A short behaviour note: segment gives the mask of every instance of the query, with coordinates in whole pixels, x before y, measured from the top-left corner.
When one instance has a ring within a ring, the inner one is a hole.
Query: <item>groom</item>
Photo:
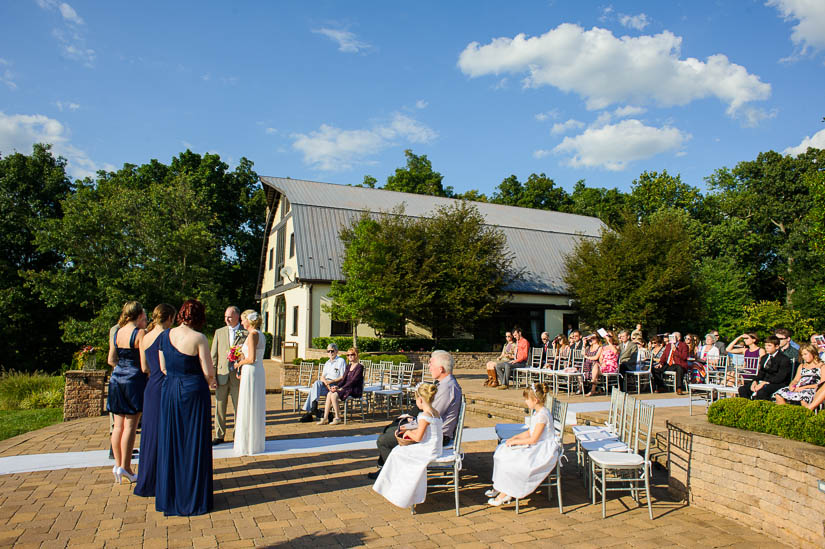
[[[216,330],[212,341],[211,352],[212,360],[216,367],[218,386],[216,390],[216,402],[215,437],[212,441],[212,445],[223,444],[226,430],[226,408],[230,395],[237,418],[238,399],[240,380],[235,376],[234,363],[229,361],[228,356],[229,349],[233,346],[242,344],[249,333],[240,325],[240,309],[235,306],[229,306],[225,312],[225,326]]]

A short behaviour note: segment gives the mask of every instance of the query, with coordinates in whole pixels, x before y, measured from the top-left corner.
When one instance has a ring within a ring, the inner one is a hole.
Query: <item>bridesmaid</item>
[[[138,477],[134,492],[137,496],[150,497],[155,497],[157,445],[157,427],[160,396],[165,377],[160,370],[159,359],[159,353],[160,335],[171,327],[176,314],[175,308],[167,304],[159,304],[153,311],[151,323],[147,329],[147,334],[143,337],[140,346],[141,370],[150,376],[144,392],[144,411],[141,422],[141,429]]]
[[[113,334],[108,353],[108,363],[114,367],[110,378],[107,405],[108,411],[114,415],[114,423],[111,435],[111,445],[115,460],[113,471],[116,483],[120,483],[123,477],[133,483],[137,478],[131,470],[131,460],[138,421],[143,408],[143,396],[146,383],[146,376],[140,369],[139,346],[145,333],[139,324],[141,318],[146,318],[143,308],[138,301],[131,301],[124,304],[118,323],[118,327]]]
[[[191,298],[183,303],[177,315],[178,326],[160,334],[159,365],[166,378],[161,393],[157,437],[156,509],[165,515],[186,516],[206,514],[213,508],[213,473],[211,434],[211,400],[210,389],[217,386],[209,344],[206,337],[200,331],[206,322],[204,305]]]

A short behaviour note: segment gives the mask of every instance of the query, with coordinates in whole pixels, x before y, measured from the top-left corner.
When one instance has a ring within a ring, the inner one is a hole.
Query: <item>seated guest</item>
[[[802,360],[799,370],[790,385],[779,390],[774,394],[774,398],[777,404],[796,403],[811,403],[822,380],[822,370],[823,363],[819,358],[814,347],[809,344],[803,344],[800,348],[799,354]]]
[[[795,362],[799,361],[799,350],[791,346],[791,335],[790,331],[784,328],[780,328],[775,331],[776,336],[779,341],[779,350],[791,360]]]
[[[359,362],[357,349],[350,347],[346,355],[349,362],[346,367],[341,384],[337,386],[333,384],[330,388],[325,403],[323,415],[318,424],[323,425],[327,424],[336,425],[340,423],[340,413],[339,406],[340,402],[345,400],[350,397],[359,398],[362,396],[364,381],[362,364]],[[334,418],[331,423],[328,419],[330,408],[334,410]]]
[[[597,364],[600,356],[602,345],[602,341],[598,334],[589,334],[585,339],[585,347],[583,353],[583,359],[582,370],[584,381],[587,383],[592,383],[592,374],[595,363]]]
[[[568,340],[564,335],[559,335],[554,341],[555,355],[566,364],[568,359],[571,355],[571,348]],[[549,360],[542,365],[546,368],[553,368],[554,366],[553,360]]]
[[[594,396],[600,394],[598,387],[599,378],[604,373],[614,373],[618,372],[618,340],[612,331],[608,331],[605,340],[605,345],[600,349],[598,359],[592,366],[591,391],[584,396]]]
[[[438,391],[432,403],[433,409],[437,411],[443,422],[443,445],[448,445],[455,435],[458,417],[462,400],[462,391],[455,378],[452,374],[454,363],[452,356],[448,352],[441,350],[432,352],[428,365],[430,374],[435,381]],[[375,480],[391,452],[398,444],[395,433],[401,421],[417,417],[421,411],[421,407],[415,406],[409,413],[401,416],[385,427],[382,434],[378,436],[377,445],[379,453],[377,472],[368,473],[368,478]]]
[[[664,349],[665,344],[661,336],[657,335],[653,335],[648,343],[648,349],[650,352],[653,359],[658,362]]]
[[[819,352],[819,356],[821,360],[825,361],[825,338],[823,338],[823,334],[812,334],[810,340],[810,344]]]
[[[523,391],[524,402],[531,411],[531,416],[528,430],[520,433],[501,443],[494,452],[493,489],[485,493],[489,498],[488,505],[498,506],[509,503],[513,497],[520,499],[532,493],[550,473],[556,465],[559,457],[559,443],[551,415],[544,405],[548,389],[544,383],[538,383]]]
[[[541,352],[541,357],[538,363],[542,366],[548,362],[552,353],[551,350],[555,352],[556,345],[556,341],[551,342],[549,338],[549,332],[541,332],[540,338],[542,343]]]
[[[720,356],[724,356],[726,352],[726,345],[720,338],[718,330],[714,329],[709,332],[714,338],[714,342],[715,346],[719,349]]]
[[[529,353],[529,342],[524,338],[520,327],[515,327],[512,332],[517,344],[515,359],[511,362],[507,363],[500,363],[496,365],[496,371],[498,379],[498,389],[507,389],[509,386],[509,382],[512,372],[517,368],[526,367]]]
[[[801,401],[801,405],[811,410],[815,410],[821,406],[825,400],[825,382],[819,384],[819,386],[810,402]]]
[[[767,336],[765,343],[765,355],[761,357],[758,372],[753,380],[739,388],[739,395],[744,398],[750,398],[756,400],[769,400],[776,391],[789,384],[792,373],[792,367],[790,359],[779,351],[779,342],[776,336]]]
[[[638,350],[638,346],[635,342],[631,341],[631,333],[627,330],[623,330],[618,333],[619,343],[619,356],[618,360],[620,379],[622,390],[626,390],[626,384],[624,374],[628,371],[635,371],[637,367]]]
[[[717,345],[714,337],[711,333],[705,334],[705,336],[703,345],[699,347],[698,352],[697,359],[702,362],[706,363],[709,358],[720,357],[720,351]]]
[[[698,358],[700,346],[701,347],[698,335],[689,333],[685,337],[685,342],[688,346],[688,365],[689,379],[691,379],[695,382],[703,382],[705,375],[704,363]]]
[[[678,332],[673,332],[669,337],[669,342],[664,348],[660,357],[659,362],[653,369],[653,384],[659,394],[667,391],[664,376],[664,372],[671,371],[675,372],[676,389],[676,393],[680,395],[683,394],[683,376],[688,367],[688,347],[685,342],[681,340],[681,334]]]
[[[313,416],[319,412],[318,407],[318,400],[320,396],[327,395],[332,387],[338,384],[343,380],[346,364],[343,358],[338,355],[338,346],[334,343],[330,343],[327,347],[327,352],[329,355],[329,360],[324,365],[320,379],[314,382],[311,388],[303,408],[306,414],[300,418],[300,422],[309,422],[313,421]]]
[[[572,351],[582,351],[584,347],[581,332],[578,330],[573,330],[570,336],[570,346]]]
[[[443,442],[442,432],[443,426],[443,419],[433,405],[436,394],[442,390],[431,384],[422,384],[416,390],[416,405],[421,410],[414,427],[406,428],[403,424],[399,429],[399,434],[412,443],[394,447],[389,455],[372,488],[399,508],[409,508],[425,501],[427,489],[427,465],[441,455]]]
[[[513,338],[512,333],[508,331],[505,335],[506,340],[501,353],[496,361],[488,361],[486,365],[487,371],[487,379],[483,385],[485,386],[496,387],[498,386],[498,382],[496,378],[496,365],[501,364],[503,369],[505,363],[509,362],[515,359],[516,344]]]
[[[739,354],[744,355],[745,366],[751,369],[758,364],[758,358],[765,356],[765,349],[759,346],[759,336],[754,332],[749,332],[739,336],[730,343],[726,349],[727,354]],[[727,377],[726,384],[730,387],[736,385],[738,377],[734,372],[729,372]],[[752,375],[747,375],[738,381],[739,386],[743,383],[749,384],[753,377]],[[737,344],[741,340],[743,345]]]

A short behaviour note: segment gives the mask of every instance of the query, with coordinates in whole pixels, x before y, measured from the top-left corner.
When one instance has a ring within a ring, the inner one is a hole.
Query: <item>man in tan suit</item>
[[[235,306],[229,306],[225,312],[225,326],[215,331],[211,348],[212,362],[216,365],[218,386],[216,390],[216,402],[215,437],[212,441],[213,445],[223,443],[226,431],[226,408],[230,396],[237,416],[237,411],[240,380],[235,376],[234,363],[230,362],[227,355],[232,346],[241,345],[245,340],[248,334],[240,324],[240,309]]]

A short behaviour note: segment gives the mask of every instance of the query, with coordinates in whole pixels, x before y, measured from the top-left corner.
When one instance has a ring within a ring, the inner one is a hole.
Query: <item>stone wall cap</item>
[[[723,426],[710,423],[705,417],[695,416],[691,417],[681,417],[667,421],[668,430],[672,427],[688,433],[712,439],[740,445],[787,457],[825,470],[825,448],[808,443],[784,438],[774,435],[749,431],[737,428]]]

